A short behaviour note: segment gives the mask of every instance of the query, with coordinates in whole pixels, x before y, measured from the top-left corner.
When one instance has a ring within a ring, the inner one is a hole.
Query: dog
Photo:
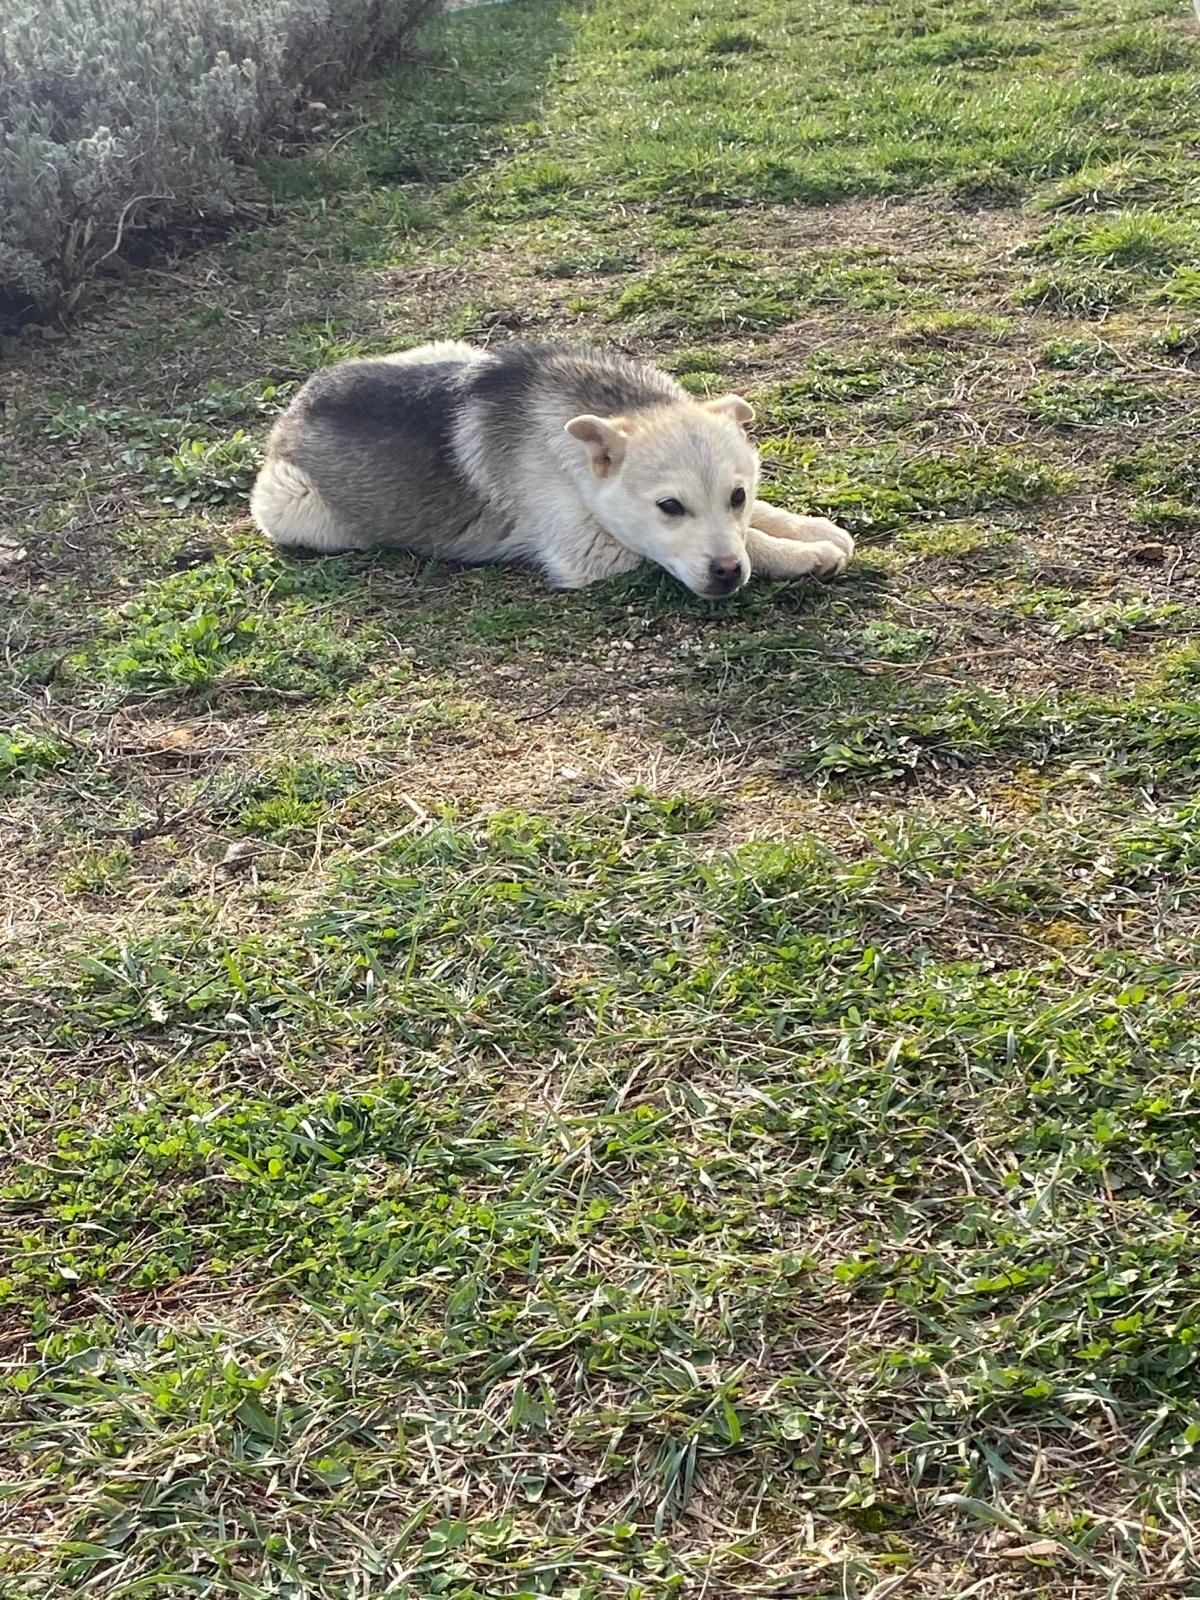
[[[729,597],[755,572],[770,578],[831,577],[844,571],[854,552],[852,536],[828,520],[791,515],[758,499],[760,459],[746,432],[754,410],[736,394],[697,401],[664,372],[610,351],[518,342],[493,352],[445,340],[400,354],[340,362],[311,376],[276,423],[250,500],[254,521],[277,546],[329,553],[396,547],[465,564],[515,563],[535,566],[554,588],[577,589],[652,561],[700,597]]]

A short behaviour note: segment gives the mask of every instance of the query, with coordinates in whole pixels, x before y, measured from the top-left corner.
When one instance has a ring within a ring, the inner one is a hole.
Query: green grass
[[[1034,385],[1029,392],[1030,412],[1035,421],[1066,427],[1093,425],[1112,420],[1119,420],[1134,424],[1150,420],[1164,408],[1163,393],[1149,386],[1125,383],[1115,379],[1102,379],[1093,381],[1047,382]]]
[[[1154,528],[1186,532],[1200,526],[1200,475],[1194,450],[1185,445],[1161,442],[1146,445],[1111,462],[1109,469],[1110,481],[1135,492],[1133,514],[1137,520]]]
[[[912,521],[1012,508],[1034,507],[1071,487],[1070,473],[1008,450],[994,451],[972,447],[943,453],[928,451],[911,455],[848,446],[834,455],[794,438],[772,440],[764,451],[772,498],[782,501],[802,499],[816,511],[840,520],[855,533],[890,531]],[[790,394],[786,394],[780,412],[785,423],[790,415]]]
[[[134,600],[127,601],[104,619],[95,641],[70,659],[66,671],[82,692],[164,692],[248,688],[317,695],[345,687],[357,674],[363,655],[363,635],[354,637],[324,620],[314,602],[328,597],[336,605],[356,586],[330,579],[327,570],[290,567],[252,547],[148,584]]]
[[[1198,39],[1174,0],[845,0],[516,3],[447,18],[419,60],[360,88],[308,152],[259,164],[273,219],[123,290],[61,340],[33,334],[6,352],[0,547],[1,1034],[6,1077],[0,1148],[0,1589],[6,1600],[337,1600],[373,1594],[461,1599],[1119,1600],[1198,1592],[1197,873],[1200,868],[1200,453],[1196,444]],[[863,542],[838,585],[756,583],[719,608],[647,570],[581,594],[552,594],[522,571],[454,571],[405,556],[294,562],[262,547],[244,502],[270,419],[314,365],[453,332],[485,344],[523,335],[615,342],[664,363],[695,391],[750,395],[771,499],[842,519]]]
[[[0,792],[7,792],[23,782],[42,774],[56,771],[70,760],[72,752],[70,745],[60,738],[47,736],[18,727],[0,729]]]
[[[1132,213],[1085,224],[1063,224],[1051,229],[1038,240],[1032,253],[1113,268],[1127,268],[1166,271],[1193,260],[1200,230],[1194,222],[1147,214]]]

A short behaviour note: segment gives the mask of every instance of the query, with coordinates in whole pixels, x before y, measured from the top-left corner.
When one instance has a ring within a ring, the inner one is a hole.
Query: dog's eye
[[[657,502],[657,509],[667,516],[673,518],[681,517],[687,514],[684,506],[678,499],[668,498]]]
[[[739,486],[732,492],[730,504],[735,509],[740,509],[746,504],[746,492],[744,488]]]

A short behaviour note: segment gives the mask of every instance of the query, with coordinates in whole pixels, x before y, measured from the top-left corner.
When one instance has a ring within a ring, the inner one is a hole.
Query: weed
[[[1037,353],[1039,365],[1054,370],[1077,371],[1093,371],[1112,367],[1117,359],[1112,349],[1098,338],[1063,337],[1047,341],[1039,349]]]
[[[216,506],[247,500],[261,461],[261,451],[256,441],[240,429],[226,440],[207,443],[198,439],[187,440],[174,454],[151,463],[151,488],[180,511],[194,504]]]
[[[70,745],[50,735],[37,733],[16,726],[0,730],[0,793],[7,793],[21,784],[39,776],[60,769],[73,759],[75,752]]]
[[[1014,332],[1013,324],[1007,319],[999,316],[968,312],[943,310],[904,319],[896,326],[895,337],[901,344],[940,346],[968,345],[977,341],[985,344],[1006,342]]]
[[[71,668],[78,680],[122,692],[207,691],[220,685],[316,695],[350,683],[364,660],[362,648],[310,615],[307,601],[313,587],[269,558],[256,552],[229,556],[153,583],[140,597],[126,603],[107,619],[99,639],[74,659]]]
[[[754,54],[762,52],[765,47],[762,40],[751,34],[739,31],[722,29],[710,36],[706,46],[709,53],[717,56]]]
[[[1200,464],[1194,451],[1186,444],[1161,443],[1147,444],[1131,454],[1119,457],[1111,463],[1107,473],[1112,482],[1131,485],[1144,494],[1177,497],[1182,500],[1200,504]]]
[[[1186,185],[1186,169],[1147,162],[1142,156],[1130,160],[1085,167],[1049,185],[1038,194],[1032,203],[1034,210],[1069,212],[1117,212],[1162,200],[1182,190]]]
[[[1151,417],[1161,410],[1165,399],[1162,392],[1148,386],[1128,383],[1116,378],[1067,382],[1045,382],[1033,385],[1028,394],[1030,414],[1037,421],[1062,427],[1098,425],[1109,421],[1135,423]]]
[[[771,410],[782,421],[788,421],[794,411],[803,412],[809,401],[828,402],[856,401],[875,397],[884,392],[902,390],[916,386],[937,364],[936,358],[901,357],[885,349],[868,349],[857,352],[829,351],[820,352],[809,359],[803,375],[777,390],[770,397]]]
[[[1140,523],[1150,528],[1165,531],[1182,531],[1200,527],[1200,503],[1173,496],[1141,501],[1133,507],[1133,516]]]
[[[1188,621],[1186,609],[1179,605],[1153,605],[1135,599],[1077,606],[1066,612],[1057,623],[1056,632],[1064,639],[1084,637],[1120,644],[1135,636],[1176,630]]]
[[[1068,472],[1010,452],[970,449],[950,454],[899,458],[869,451],[845,452],[830,460],[814,446],[787,441],[768,441],[763,452],[771,474],[786,498],[843,521],[854,530],[888,531],[909,521],[1034,505],[1063,492],[1071,482]]]
[[[917,36],[891,53],[890,59],[935,67],[967,65],[976,70],[989,70],[1004,61],[1025,56],[1035,56],[1041,53],[1041,46],[1034,41],[1015,39],[997,31],[948,28]]]
[[[1138,287],[1132,278],[1121,278],[1114,274],[1083,273],[1059,271],[1037,275],[1014,291],[1011,302],[1014,306],[1042,314],[1091,319],[1103,317],[1114,309],[1138,297]]]
[[[1200,311],[1200,269],[1182,265],[1177,267],[1162,289],[1161,298],[1166,303],[1186,311]]]
[[[116,896],[126,892],[131,881],[134,864],[132,850],[128,844],[122,843],[103,849],[86,850],[68,867],[63,876],[63,890],[70,895]]]
[[[887,661],[898,662],[913,662],[928,654],[936,639],[934,630],[905,626],[884,620],[874,620],[866,624],[859,634],[859,643],[865,654]]]
[[[236,826],[247,834],[283,841],[310,830],[328,811],[331,804],[352,792],[356,785],[356,775],[352,767],[306,760],[286,764],[251,784],[240,786],[235,814]]]
[[[1186,364],[1200,356],[1200,325],[1185,326],[1176,324],[1154,333],[1145,340],[1145,348],[1151,355],[1159,355],[1180,360]]]

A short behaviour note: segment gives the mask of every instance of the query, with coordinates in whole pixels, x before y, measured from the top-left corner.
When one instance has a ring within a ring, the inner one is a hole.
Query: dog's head
[[[668,570],[698,596],[725,597],[739,590],[751,575],[745,540],[759,479],[759,457],[744,431],[753,418],[752,408],[742,398],[731,395],[703,402],[682,401],[641,410],[626,417],[577,416],[566,424],[566,432],[583,448],[587,468],[581,481],[589,510],[618,543]]]

